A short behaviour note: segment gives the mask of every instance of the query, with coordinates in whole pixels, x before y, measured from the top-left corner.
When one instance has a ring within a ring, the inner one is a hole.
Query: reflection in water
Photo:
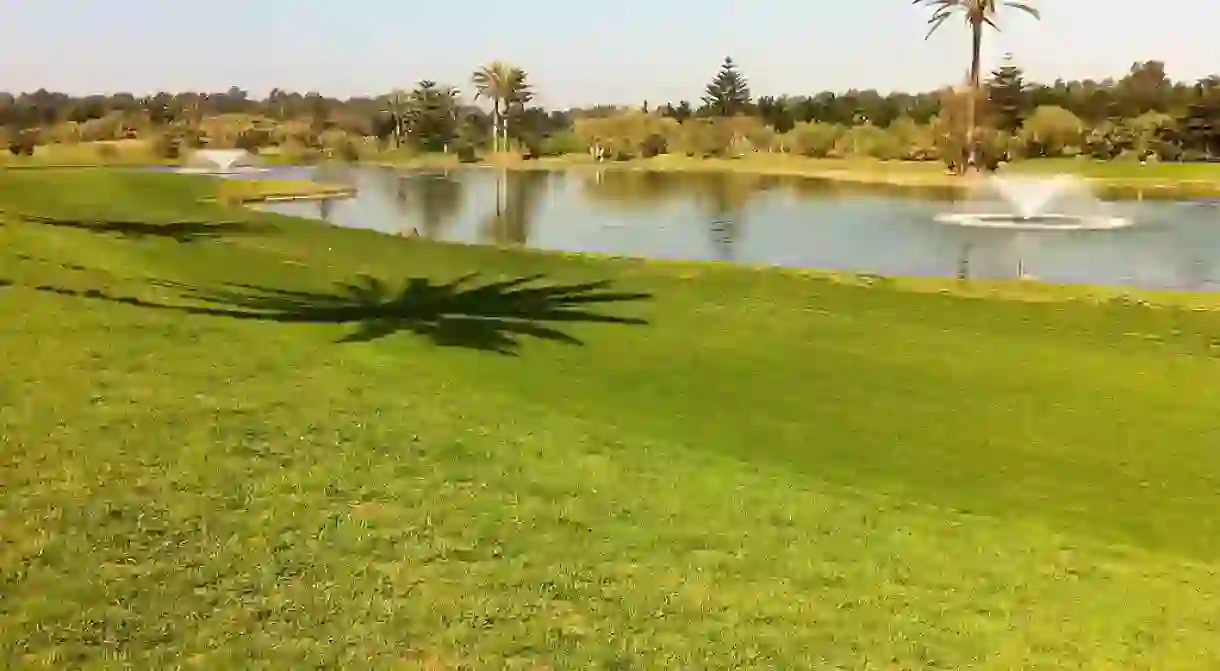
[[[355,198],[321,203],[273,203],[259,208],[325,218],[334,224],[400,234],[412,231],[446,241],[479,242],[668,259],[730,259],[738,262],[898,275],[957,277],[973,279],[1016,278],[1025,272],[1047,282],[1135,285],[1157,288],[1220,289],[1220,209],[1206,204],[1148,200],[1117,202],[1116,209],[1139,223],[1130,230],[1075,235],[1069,232],[1021,233],[964,228],[935,222],[935,215],[953,207],[944,201],[953,194],[863,185],[848,185],[797,177],[764,177],[735,173],[673,173],[607,169],[565,172],[470,169],[428,173],[356,168],[348,174],[315,175],[327,181],[352,180],[359,191]]]
[[[1024,237],[1021,232],[962,228],[953,231],[959,241],[959,253],[955,266],[955,277],[960,280],[979,279],[1034,279],[1026,267],[1026,259],[1032,246],[1037,244],[1036,236]]]
[[[681,184],[680,174],[646,171],[603,169],[586,176],[583,183],[583,195],[589,201],[625,209],[649,211],[661,204],[678,198],[688,191],[690,184]]]
[[[385,170],[379,174],[376,186],[385,196],[385,200],[390,203],[397,222],[392,228],[400,235],[410,236],[421,235],[431,239],[439,239],[444,237],[446,227],[459,215],[465,204],[466,196],[466,186],[463,180],[451,175],[448,171],[436,173],[426,172],[405,173],[393,170]]]
[[[531,224],[546,193],[553,173],[546,171],[515,171],[501,170],[496,174],[495,191],[495,210],[485,221],[483,227],[483,239],[496,244],[523,246],[528,243]]]
[[[418,222],[421,234],[430,239],[442,238],[446,226],[458,216],[464,204],[465,188],[463,182],[450,176],[448,172],[437,174],[423,174],[410,178],[401,178],[400,183],[403,187],[406,209],[412,222]]]
[[[584,195],[591,201],[643,211],[653,210],[664,203],[688,200],[693,202],[706,221],[715,257],[721,260],[731,260],[736,258],[735,250],[744,229],[747,205],[758,195],[779,185],[782,181],[779,177],[727,172],[695,173],[675,173],[610,169],[598,171],[584,181]]]
[[[778,178],[778,182],[784,185],[792,195],[806,199],[820,199],[831,198],[842,199],[886,197],[938,202],[958,200],[962,195],[960,189],[950,186],[928,185],[912,185],[862,182],[812,177],[791,176]]]
[[[745,210],[750,201],[767,187],[767,181],[762,176],[727,173],[714,174],[698,181],[700,188],[700,199],[708,212],[710,233],[712,246],[719,260],[731,260],[735,258],[735,248],[745,224]]]

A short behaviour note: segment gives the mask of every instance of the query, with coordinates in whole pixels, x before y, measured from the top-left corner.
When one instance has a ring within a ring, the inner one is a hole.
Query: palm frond
[[[1006,7],[1023,12],[1032,17],[1039,20],[1041,19],[1041,15],[1040,10],[1024,1],[1018,0],[1009,0],[1003,4]]]
[[[943,11],[934,15],[929,21],[930,26],[925,36],[925,39],[929,39],[951,16],[951,12]]]

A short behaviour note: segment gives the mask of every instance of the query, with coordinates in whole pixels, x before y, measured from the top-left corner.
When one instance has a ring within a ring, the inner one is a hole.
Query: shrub
[[[642,144],[641,149],[641,156],[645,158],[650,158],[667,153],[668,149],[668,141],[665,136],[659,133],[653,133],[646,138]]]
[[[257,154],[262,148],[268,146],[271,142],[271,133],[267,130],[255,128],[249,128],[239,133],[234,141],[235,147],[241,149]]]
[[[354,162],[360,161],[361,153],[359,145],[350,138],[345,138],[338,143],[335,149],[340,159],[345,161]]]
[[[9,151],[15,156],[33,156],[38,142],[38,136],[36,132],[27,131],[22,133],[10,142]]]
[[[830,154],[843,131],[841,127],[835,125],[815,122],[797,124],[792,130],[785,134],[782,143],[791,153],[812,158],[824,158]]]
[[[729,150],[735,137],[734,130],[729,123],[718,119],[695,119],[682,124],[676,134],[679,150],[689,156],[700,157],[723,157]]]
[[[1072,112],[1057,106],[1040,106],[1023,122],[1020,134],[1023,142],[1035,155],[1046,156],[1075,155],[1080,153],[1080,147],[1084,141],[1083,124]]]
[[[547,156],[559,156],[570,154],[582,153],[588,150],[588,146],[582,143],[573,131],[562,131],[545,138],[541,144],[542,155]]]
[[[528,160],[533,160],[539,158],[543,153],[542,140],[536,135],[530,134],[522,137],[521,142],[524,147],[523,159]]]
[[[461,142],[455,146],[455,150],[459,163],[467,164],[472,163],[477,163],[479,159],[474,145],[467,142]]]

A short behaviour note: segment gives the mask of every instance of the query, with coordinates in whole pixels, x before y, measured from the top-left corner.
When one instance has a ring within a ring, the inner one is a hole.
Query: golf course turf
[[[350,230],[208,202],[218,187],[210,178],[128,171],[0,171],[0,342],[6,359],[0,383],[0,665],[6,668],[735,669],[851,668],[860,669],[992,668],[1203,669],[1220,667],[1220,318],[1202,295],[1098,299],[1085,289],[996,286],[1004,298],[979,297],[978,285],[948,281],[921,286],[724,265],[604,259],[443,244]]]

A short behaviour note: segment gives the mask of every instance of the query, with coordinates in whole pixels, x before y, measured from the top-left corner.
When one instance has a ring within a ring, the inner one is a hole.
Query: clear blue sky
[[[476,65],[500,57],[526,68],[547,105],[696,99],[725,55],[732,55],[749,78],[755,95],[863,88],[921,90],[960,80],[966,70],[967,34],[955,21],[928,42],[923,41],[926,11],[905,0],[617,0],[438,1],[408,0],[212,0],[201,2],[158,0],[7,0],[0,16],[0,89],[86,92],[225,89],[234,84],[260,96],[272,87],[342,96],[381,92],[427,78],[463,87]],[[1018,12],[1006,12],[1002,33],[987,35],[986,57],[989,67],[1011,50],[1033,79],[1119,76],[1134,60],[1163,59],[1172,77],[1189,80],[1220,71],[1220,0],[1039,0],[1045,21],[1038,23]]]

